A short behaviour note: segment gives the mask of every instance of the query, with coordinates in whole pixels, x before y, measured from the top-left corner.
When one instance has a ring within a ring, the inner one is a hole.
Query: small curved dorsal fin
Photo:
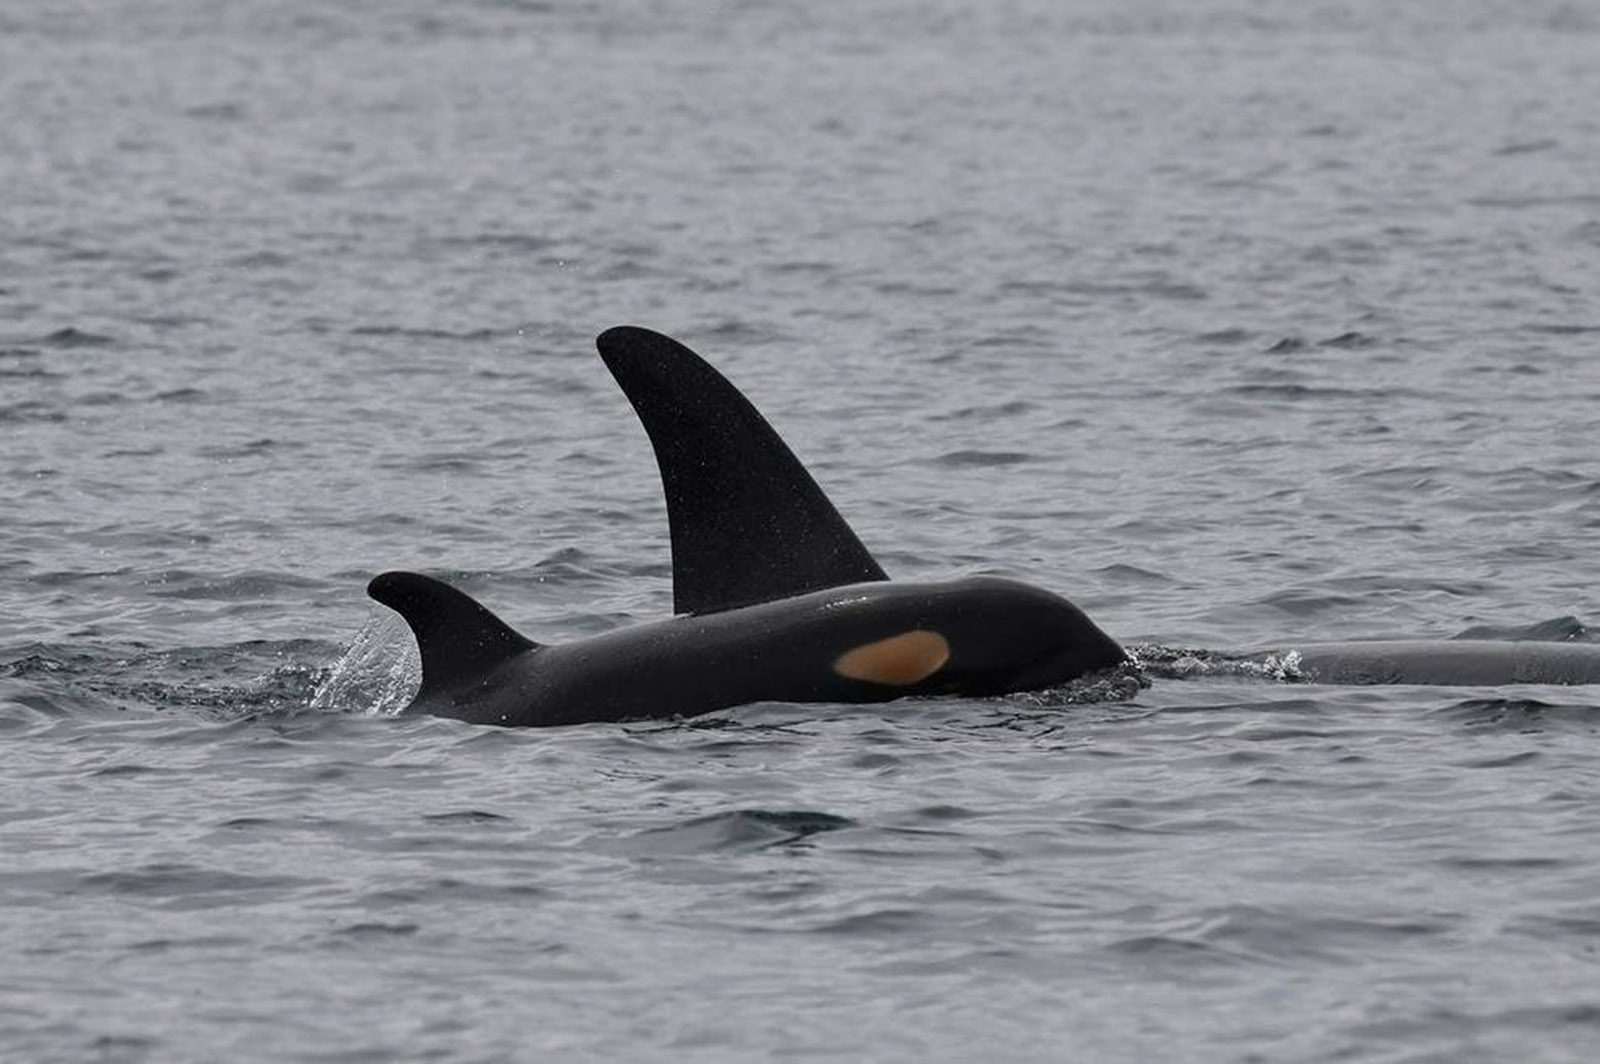
[[[691,350],[668,337],[643,328],[624,326],[606,330],[597,340],[598,351],[636,411],[652,443],[664,487],[671,535],[675,610],[680,613],[709,613],[853,583],[884,580],[888,577],[795,456],[752,404],[729,382]]]
[[[513,656],[538,645],[516,632],[481,604],[468,595],[436,579],[414,573],[393,571],[377,575],[367,586],[369,596],[400,614],[416,637],[422,664],[422,684],[418,697],[470,681]]]

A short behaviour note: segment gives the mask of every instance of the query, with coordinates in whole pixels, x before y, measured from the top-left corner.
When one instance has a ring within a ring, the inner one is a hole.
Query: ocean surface
[[[519,731],[396,716],[416,678],[409,633],[363,592],[375,572],[414,568],[452,580],[538,640],[572,639],[671,611],[667,525],[649,444],[592,348],[608,325],[650,325],[700,349],[763,409],[892,574],[916,580],[1003,573],[1065,593],[1125,644],[1217,650],[1372,637],[1594,638],[1600,582],[1600,8],[1562,1],[862,0],[858,2],[61,0],[0,7],[0,1049],[5,1061],[1593,1061],[1600,1043],[1600,692],[1592,688],[1324,687],[1240,676],[1158,675],[1133,697],[1083,705],[1045,694],[863,706],[756,705],[696,719]]]

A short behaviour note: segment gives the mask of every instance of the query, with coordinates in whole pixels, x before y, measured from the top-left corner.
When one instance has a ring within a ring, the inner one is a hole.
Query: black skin
[[[407,711],[508,726],[544,726],[649,718],[686,717],[759,701],[802,703],[874,703],[907,696],[953,694],[983,696],[1055,686],[1126,661],[1124,651],[1071,603],[1042,589],[998,578],[977,578],[938,584],[871,582],[824,590],[753,606],[641,624],[561,645],[539,646],[518,635],[468,596],[426,576],[389,572],[373,580],[368,593],[403,616],[416,634],[423,658],[424,685]],[[948,642],[950,659],[926,678],[910,684],[877,683],[843,676],[833,666],[849,650],[914,630],[936,632]]]

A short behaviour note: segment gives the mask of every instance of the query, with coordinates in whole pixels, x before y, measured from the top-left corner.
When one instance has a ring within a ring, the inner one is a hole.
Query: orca
[[[934,583],[892,582],[776,431],[736,388],[688,347],[648,329],[621,325],[598,336],[599,354],[637,413],[654,450],[666,499],[672,561],[674,616],[562,644],[542,645],[520,634],[475,599],[441,581],[413,572],[385,572],[369,582],[368,595],[401,615],[416,638],[422,663],[421,688],[404,711],[496,725],[539,726],[690,716],[760,701],[866,703],[924,695],[986,696],[1049,688],[1126,664],[1126,652],[1065,597],[1023,583],[988,576]]]
[[[1296,649],[1252,656],[1256,661],[1269,658],[1295,681],[1335,685],[1418,685],[1497,686],[1517,684],[1554,685],[1583,685],[1600,683],[1600,644],[1528,640],[1512,641],[1459,639],[1451,640],[1380,640],[1306,645]]]
[[[1479,687],[1517,685],[1570,686],[1600,684],[1600,644],[1527,635],[1487,638],[1475,633],[1448,639],[1379,639],[1302,644],[1276,648],[1226,651],[1133,644],[1129,653],[1141,678],[1248,680],[1343,686],[1394,685]]]

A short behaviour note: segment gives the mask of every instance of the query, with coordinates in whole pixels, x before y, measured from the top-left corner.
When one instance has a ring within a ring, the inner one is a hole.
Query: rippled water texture
[[[1064,592],[1124,642],[1223,651],[1314,639],[1590,636],[1600,523],[1600,20],[1585,3],[965,2],[720,5],[714,13],[658,2],[65,2],[0,10],[0,589],[0,1057],[31,1061],[322,1060],[1589,1060],[1600,1037],[1596,698],[1591,688],[1333,688],[1173,669],[1131,699],[1076,706],[1049,695],[865,707],[753,706],[696,720],[517,732],[390,716],[415,678],[405,631],[362,595],[373,572],[402,567],[444,575],[541,640],[562,640],[665,614],[671,599],[665,518],[647,442],[592,351],[599,330],[625,321],[661,328],[706,353],[766,411],[892,574],[915,579],[1001,572]]]

